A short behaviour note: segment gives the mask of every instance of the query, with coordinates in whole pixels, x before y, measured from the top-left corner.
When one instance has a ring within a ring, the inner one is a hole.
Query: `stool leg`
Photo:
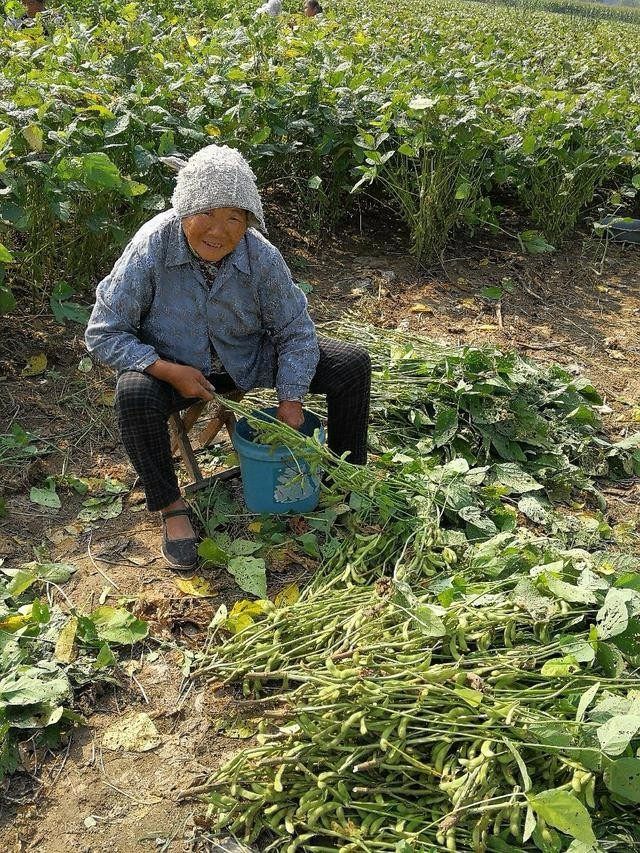
[[[186,429],[180,416],[177,413],[170,416],[171,423],[175,432],[176,442],[181,454],[184,464],[195,484],[200,483],[203,479],[196,457],[190,443]]]
[[[170,423],[173,427],[174,434],[172,442],[172,454],[175,454],[179,447],[177,436],[178,432],[176,425],[177,421],[181,422],[187,434],[192,428],[197,421],[205,407],[207,406],[207,401],[203,401],[191,405],[182,418],[178,413],[173,414],[170,419]]]

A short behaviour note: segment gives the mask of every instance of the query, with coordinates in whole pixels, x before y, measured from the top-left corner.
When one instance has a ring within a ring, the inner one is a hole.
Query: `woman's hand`
[[[147,373],[170,384],[185,398],[197,398],[208,401],[213,399],[214,386],[206,378],[202,372],[195,368],[189,366],[181,365],[159,359],[146,369]]]
[[[295,429],[299,429],[304,422],[304,417],[302,403],[298,401],[280,401],[276,415],[277,419]]]

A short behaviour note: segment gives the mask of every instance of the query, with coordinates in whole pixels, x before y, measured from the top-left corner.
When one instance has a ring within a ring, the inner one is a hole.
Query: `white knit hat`
[[[249,224],[266,232],[261,200],[256,183],[256,178],[248,163],[238,150],[227,146],[210,145],[195,153],[179,170],[172,199],[172,205],[178,216],[182,218],[220,207],[232,207],[246,210],[249,215]]]

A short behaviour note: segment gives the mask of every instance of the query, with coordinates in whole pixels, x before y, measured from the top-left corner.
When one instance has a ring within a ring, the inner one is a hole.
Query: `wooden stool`
[[[179,450],[183,462],[192,479],[192,483],[186,487],[185,492],[191,493],[210,486],[217,481],[225,481],[240,476],[240,467],[234,467],[205,478],[201,472],[189,436],[206,407],[210,404],[206,401],[201,401],[192,405],[183,413],[176,412],[169,416],[169,423],[172,436],[172,453],[174,454]],[[198,436],[200,447],[204,448],[210,445],[225,426],[231,438],[236,422],[234,413],[219,403],[213,403],[214,407],[208,422],[200,432]],[[233,391],[221,396],[233,401],[240,401],[244,395],[242,391]]]

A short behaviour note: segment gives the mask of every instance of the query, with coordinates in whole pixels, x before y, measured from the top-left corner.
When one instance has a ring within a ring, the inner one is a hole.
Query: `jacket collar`
[[[165,266],[169,268],[189,264],[193,255],[190,250],[182,228],[180,219],[176,216],[171,221],[166,257]],[[250,274],[250,266],[246,234],[235,249],[224,261],[230,261],[241,273]]]

